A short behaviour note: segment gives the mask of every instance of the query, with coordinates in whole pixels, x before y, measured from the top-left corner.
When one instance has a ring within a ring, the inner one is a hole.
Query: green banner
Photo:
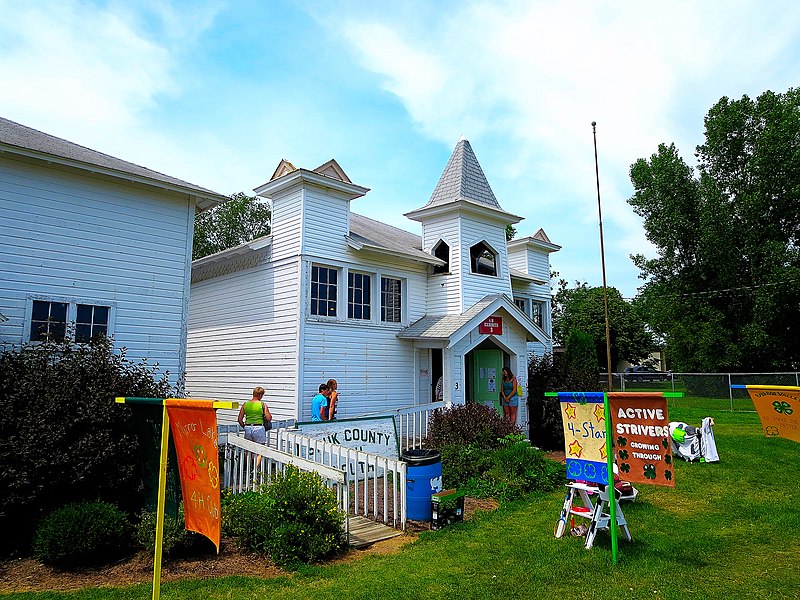
[[[158,496],[158,482],[160,466],[160,452],[163,408],[161,404],[150,404],[126,403],[132,412],[134,425],[139,442],[139,451],[145,495],[145,510],[156,513]],[[165,503],[165,514],[177,519],[179,503],[181,498],[177,456],[173,440],[170,436],[168,454],[168,462]]]

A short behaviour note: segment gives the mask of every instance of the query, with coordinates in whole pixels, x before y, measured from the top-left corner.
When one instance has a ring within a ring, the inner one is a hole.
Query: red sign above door
[[[488,318],[479,325],[479,333],[483,334],[502,335],[502,317],[492,317]]]

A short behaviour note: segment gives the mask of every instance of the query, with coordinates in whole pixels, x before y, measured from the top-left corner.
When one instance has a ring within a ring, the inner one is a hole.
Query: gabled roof
[[[469,142],[463,137],[456,146],[428,202],[425,207],[437,206],[459,200],[464,200],[488,206],[495,209],[502,210],[486,178]]]
[[[430,264],[441,265],[446,263],[422,250],[422,238],[414,234],[358,214],[350,212],[350,234],[347,242],[356,250],[364,249],[395,256],[409,258],[413,260]]]
[[[525,329],[528,335],[528,341],[538,341],[546,344],[548,339],[547,334],[519,309],[509,297],[503,294],[488,295],[460,314],[436,315],[427,315],[402,330],[397,334],[397,338],[424,341],[447,341],[449,347],[453,345],[481,322],[502,308],[507,313]]]
[[[335,159],[332,159],[314,169],[314,172],[348,183],[353,183]]]
[[[62,164],[131,181],[148,184],[197,196],[202,200],[197,205],[202,209],[209,208],[214,205],[226,201],[228,197],[202,187],[187,182],[117,158],[39,131],[0,117],[0,153],[7,152],[51,161],[57,157]]]

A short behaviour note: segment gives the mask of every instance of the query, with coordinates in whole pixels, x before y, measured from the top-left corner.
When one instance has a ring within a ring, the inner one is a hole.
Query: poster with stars
[[[613,429],[613,441],[620,478],[629,482],[674,487],[674,468],[669,440],[669,420],[667,412],[667,400],[662,393],[620,392],[609,392],[608,396]]]
[[[600,392],[559,392],[558,397],[560,402],[565,441],[566,473],[568,479],[586,481],[603,484],[608,484],[608,472],[606,442],[606,426],[604,410],[604,394]]]

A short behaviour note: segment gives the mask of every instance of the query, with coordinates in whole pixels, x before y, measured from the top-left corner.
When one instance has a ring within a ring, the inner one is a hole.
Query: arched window
[[[433,247],[433,256],[445,262],[445,265],[435,265],[433,269],[433,274],[444,274],[450,272],[449,261],[450,263],[450,249],[447,243],[441,240]]]
[[[497,258],[495,252],[484,242],[480,242],[470,248],[470,268],[472,273],[495,276],[497,276]]]

